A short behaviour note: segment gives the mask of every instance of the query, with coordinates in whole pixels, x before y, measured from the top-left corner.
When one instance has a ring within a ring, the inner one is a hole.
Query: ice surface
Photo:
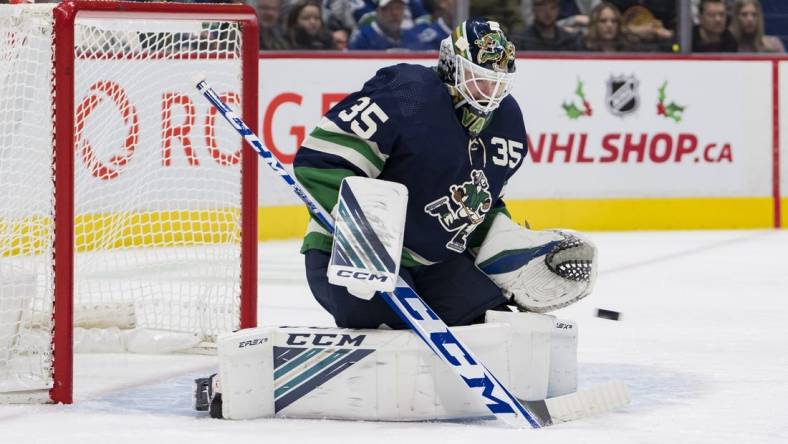
[[[192,410],[192,379],[213,372],[216,358],[208,356],[76,355],[75,405],[0,406],[0,443],[138,443],[142,444],[201,443],[460,443],[488,444],[509,443],[788,443],[788,231],[753,231],[591,233],[600,250],[601,269],[595,294],[557,314],[579,321],[580,387],[616,378],[624,380],[632,393],[632,404],[621,411],[541,430],[511,430],[494,421],[421,423],[389,423],[268,419],[238,422],[211,420]],[[329,326],[333,321],[310,296],[303,274],[297,241],[263,243],[260,250],[260,324]],[[620,310],[623,318],[618,322],[593,317],[596,307]]]

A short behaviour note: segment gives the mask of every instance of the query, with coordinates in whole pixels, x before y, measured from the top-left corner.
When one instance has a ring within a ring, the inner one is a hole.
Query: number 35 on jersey
[[[364,139],[368,139],[374,135],[378,128],[378,122],[385,123],[390,118],[376,103],[372,102],[369,97],[361,97],[356,104],[338,114],[338,117],[345,122],[350,122],[350,129],[358,136]]]

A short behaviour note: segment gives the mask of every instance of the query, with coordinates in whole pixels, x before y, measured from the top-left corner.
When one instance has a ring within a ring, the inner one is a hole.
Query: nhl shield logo
[[[608,108],[614,115],[622,117],[637,110],[639,105],[638,82],[634,75],[626,76],[611,76],[607,83],[607,88],[606,103]]]

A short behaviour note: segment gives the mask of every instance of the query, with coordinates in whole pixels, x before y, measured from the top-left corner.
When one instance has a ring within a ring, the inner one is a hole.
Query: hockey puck
[[[600,318],[618,321],[619,320],[621,315],[620,312],[604,309],[597,309],[596,312],[596,316]]]

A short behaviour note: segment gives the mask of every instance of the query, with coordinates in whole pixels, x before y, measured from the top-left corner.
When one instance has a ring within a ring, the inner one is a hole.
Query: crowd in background
[[[251,0],[259,11],[262,49],[385,50],[437,50],[442,39],[448,36],[455,24],[456,0]],[[625,51],[678,52],[676,0],[470,0],[469,16],[484,16],[499,22],[519,51],[582,51],[621,52]],[[782,40],[765,34],[763,9],[759,0],[692,0],[693,24],[692,52],[785,52]]]
[[[259,23],[261,50],[437,50],[441,40],[448,36],[456,24],[457,0],[209,0],[213,2],[244,2],[256,8]],[[679,52],[677,1],[669,0],[470,0],[469,17],[484,17],[498,21],[519,51],[672,52]],[[784,44],[779,38],[765,34],[764,13],[760,0],[692,0],[692,52],[785,52]],[[4,3],[26,0],[0,0]]]

